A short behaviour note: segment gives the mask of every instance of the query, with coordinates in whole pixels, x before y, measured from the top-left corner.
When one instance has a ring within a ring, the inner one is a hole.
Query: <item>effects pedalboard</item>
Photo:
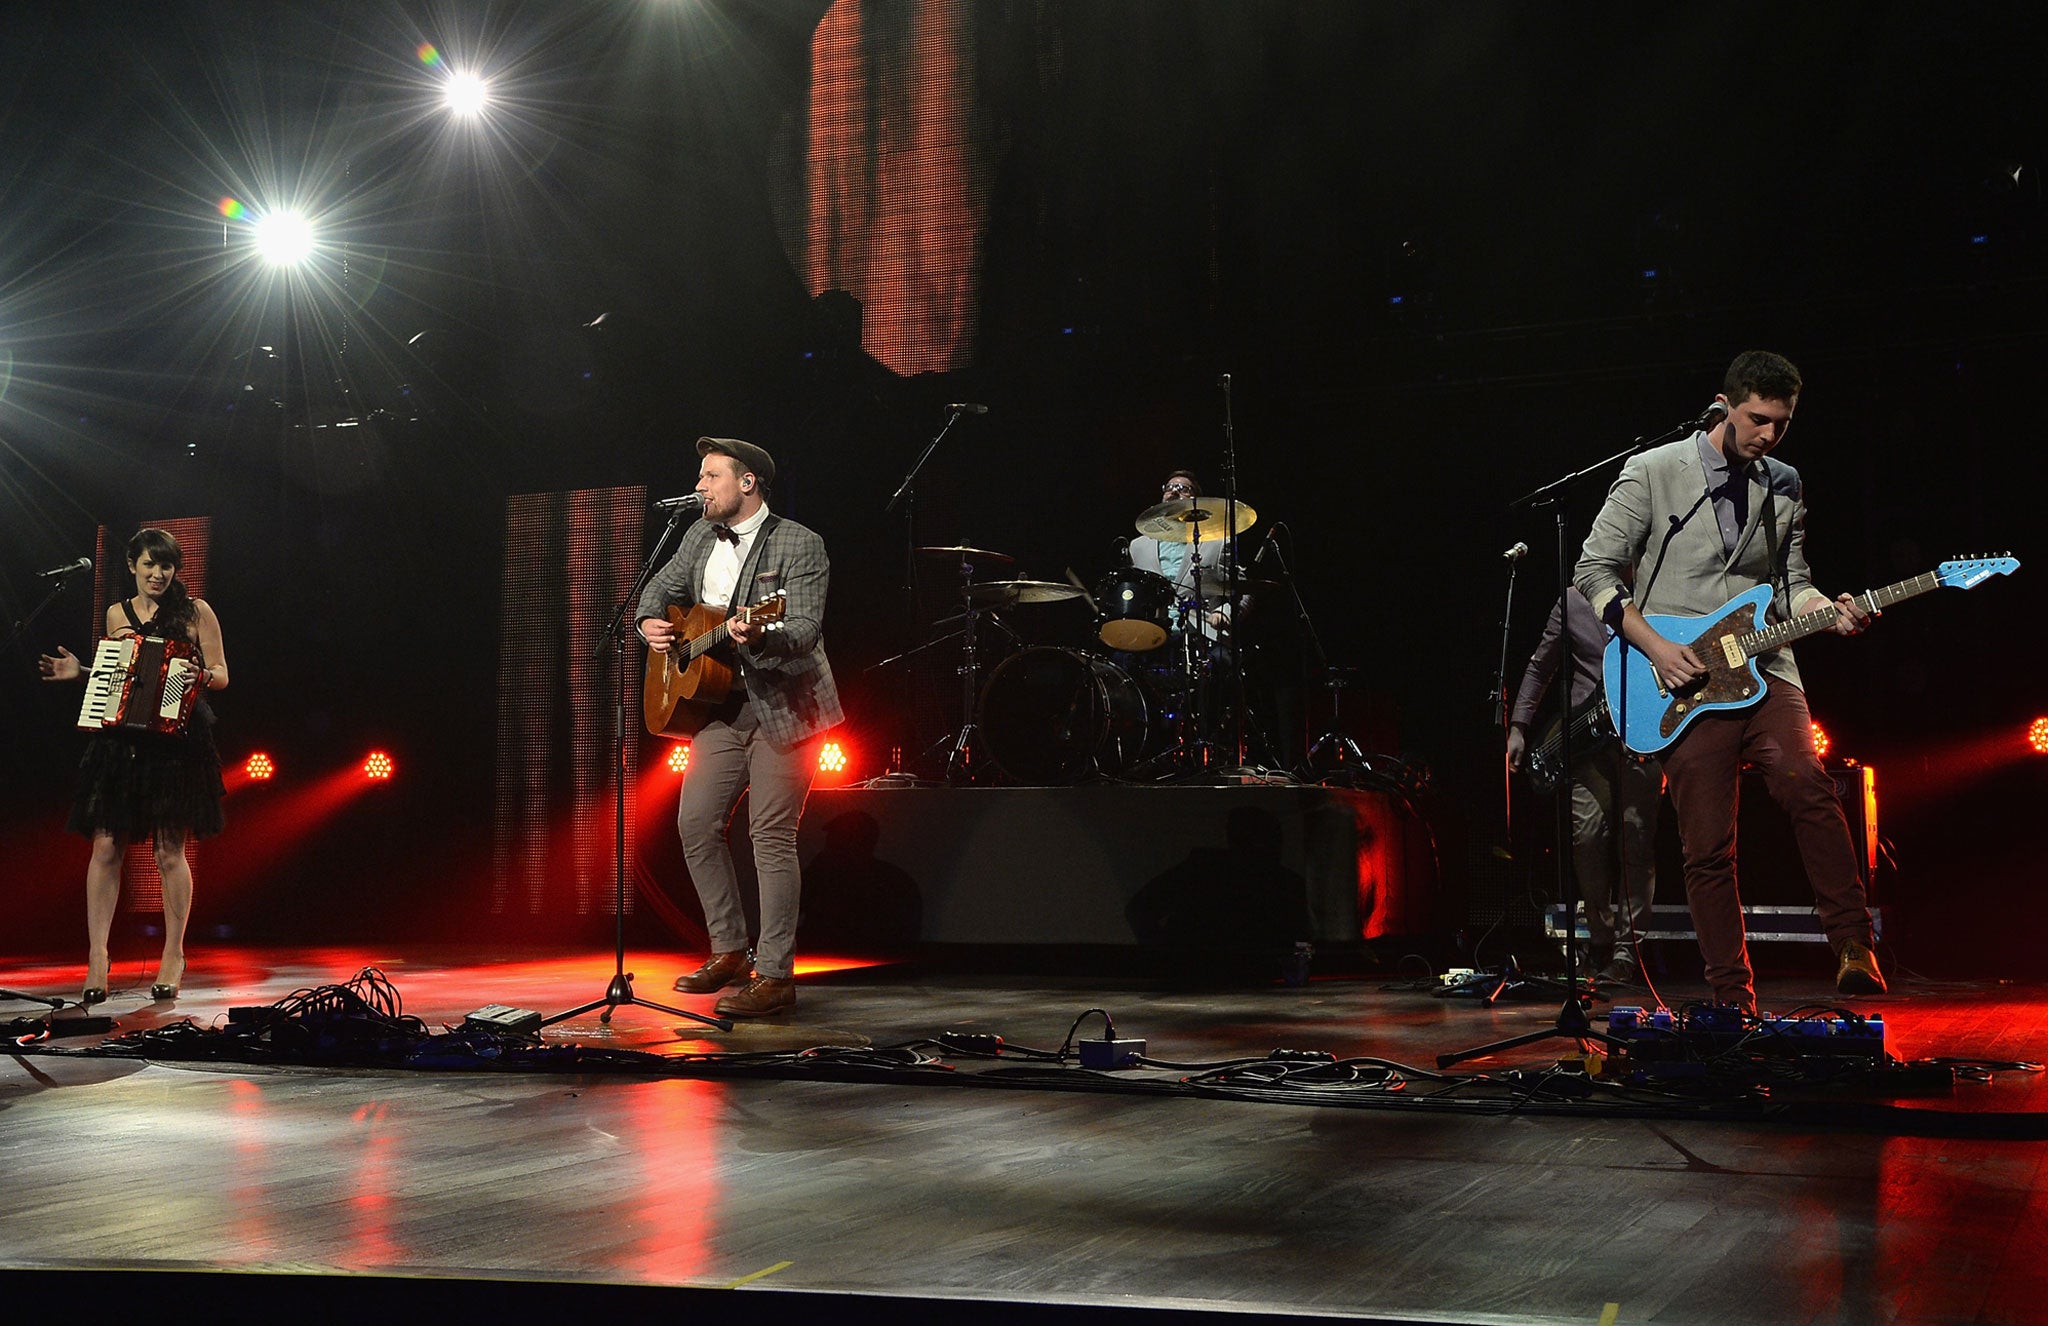
[[[1609,1010],[1607,1033],[1627,1043],[1630,1058],[1637,1062],[1687,1058],[1733,1050],[1761,1056],[1846,1057],[1882,1062],[1885,1058],[1885,1023],[1879,1014],[1867,1017],[1830,1012],[1792,1017],[1771,1015],[1749,1016],[1733,1004],[1691,1005],[1678,1012],[1624,1005]]]

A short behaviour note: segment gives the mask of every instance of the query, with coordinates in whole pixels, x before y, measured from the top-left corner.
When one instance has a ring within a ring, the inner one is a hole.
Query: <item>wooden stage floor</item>
[[[439,1306],[460,1283],[544,1289],[665,1286],[772,1296],[746,1310],[801,1320],[878,1309],[845,1296],[888,1296],[892,1317],[920,1303],[970,1321],[1033,1308],[1041,1316],[1238,1314],[1470,1322],[2039,1322],[2048,1311],[2047,1084],[2038,1072],[2002,1070],[1880,1113],[1771,1123],[1502,1110],[1471,1114],[1055,1089],[970,1090],[951,1084],[190,1064],[18,1051],[0,1065],[0,1280],[93,1278],[96,1310],[121,1272],[255,1272],[342,1287],[388,1276]],[[640,1008],[551,1027],[550,1041],[672,1054],[902,1043],[957,1028],[1051,1049],[1085,1010],[1104,1009],[1155,1058],[1189,1063],[1264,1056],[1279,1046],[1433,1066],[1436,1054],[1545,1026],[1556,1005],[1443,1000],[1382,975],[1215,989],[1114,978],[996,976],[925,967],[848,966],[806,974],[796,1016],[720,1034]],[[376,965],[431,1027],[491,1002],[553,1012],[602,995],[612,958],[394,950],[204,950],[174,1007],[147,1003],[148,967],[120,963],[109,1011],[125,1032],[273,1001]],[[2048,1052],[2048,989],[1901,980],[1892,996],[1856,1004],[1884,1016],[1895,1056],[2040,1061]],[[75,995],[74,964],[0,962],[0,987]],[[667,986],[693,959],[670,953],[632,956],[644,998],[709,1008]],[[1827,999],[1826,982],[1811,976],[1764,982],[1767,1008]],[[1542,1069],[1570,1047],[1558,1041],[1465,1067]],[[316,1320],[341,1300],[316,1288],[299,1313]],[[38,1011],[9,1001],[0,1020]]]

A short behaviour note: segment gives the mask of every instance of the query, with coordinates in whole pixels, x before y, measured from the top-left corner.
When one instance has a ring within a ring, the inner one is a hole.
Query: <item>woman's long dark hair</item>
[[[173,567],[174,574],[159,602],[156,619],[159,632],[166,637],[189,639],[195,634],[196,609],[183,581],[175,573],[182,565],[182,550],[176,538],[166,530],[155,527],[144,527],[133,536],[127,546],[127,560],[132,563],[139,561],[146,551],[155,562]],[[128,593],[134,593],[131,575]]]

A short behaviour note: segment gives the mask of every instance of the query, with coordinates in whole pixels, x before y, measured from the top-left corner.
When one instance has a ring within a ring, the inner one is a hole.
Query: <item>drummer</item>
[[[1142,534],[1129,541],[1130,563],[1137,569],[1160,575],[1173,584],[1176,602],[1185,603],[1202,597],[1197,568],[1216,573],[1221,566],[1227,540],[1218,538],[1197,543],[1166,542]],[[1161,488],[1161,502],[1191,502],[1201,497],[1202,490],[1195,476],[1186,469],[1171,470]],[[1228,635],[1232,604],[1216,600],[1201,609],[1198,628],[1207,639],[1217,642]],[[1183,613],[1175,612],[1171,625],[1176,634],[1183,628]],[[1249,608],[1248,596],[1239,596],[1242,604]]]

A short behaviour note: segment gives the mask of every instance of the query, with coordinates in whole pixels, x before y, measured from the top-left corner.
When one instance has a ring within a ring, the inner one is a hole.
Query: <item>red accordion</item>
[[[183,640],[131,636],[100,640],[91,668],[77,726],[88,731],[115,729],[172,734],[184,733],[198,695],[201,674],[197,647]]]

